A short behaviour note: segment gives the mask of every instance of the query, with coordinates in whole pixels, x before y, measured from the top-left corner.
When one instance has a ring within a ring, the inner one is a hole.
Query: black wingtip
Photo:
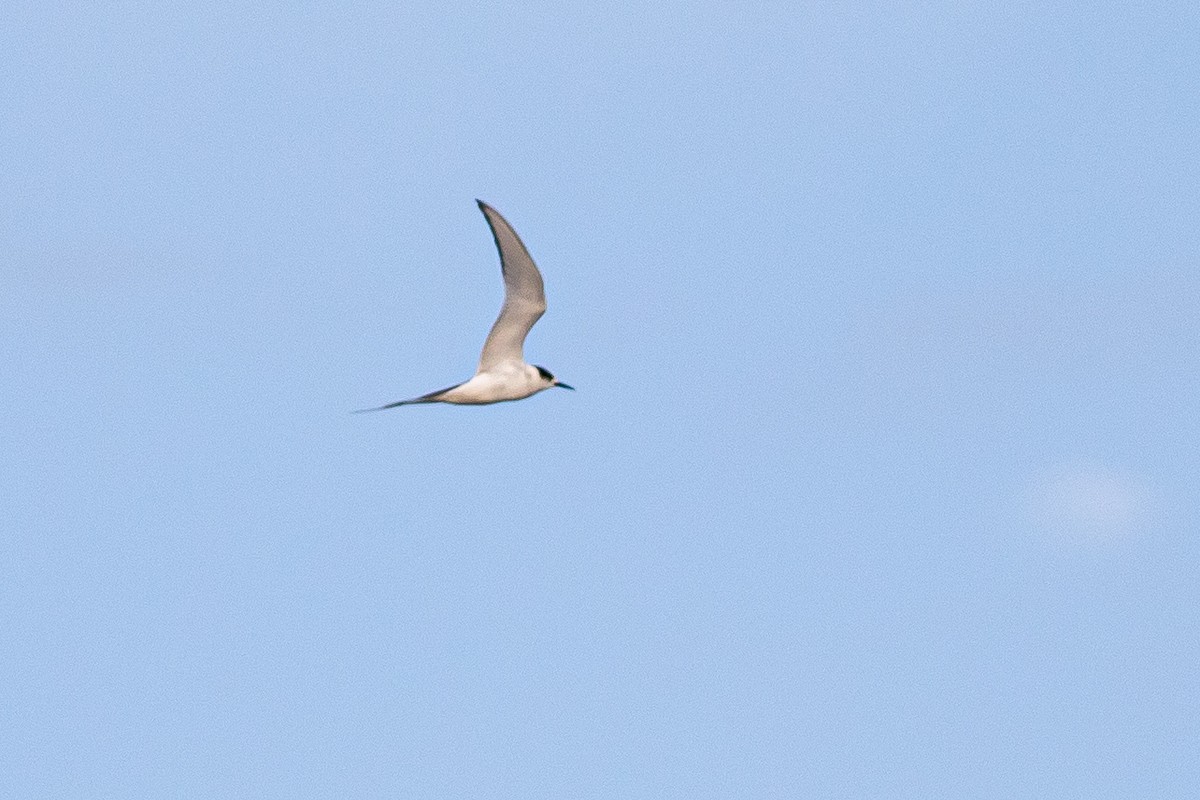
[[[413,401],[400,401],[397,402],[378,407],[354,410],[350,413],[356,414],[371,413],[386,410],[413,403]]]
[[[481,199],[476,198],[475,202],[476,202],[481,211],[487,210],[491,209],[490,205],[484,201],[480,200]]]

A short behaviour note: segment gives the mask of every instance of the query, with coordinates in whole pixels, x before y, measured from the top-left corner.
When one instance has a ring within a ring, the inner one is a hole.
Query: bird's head
[[[561,382],[551,373],[543,367],[534,365],[540,377],[546,384],[546,388],[557,387],[574,391],[574,387]]]

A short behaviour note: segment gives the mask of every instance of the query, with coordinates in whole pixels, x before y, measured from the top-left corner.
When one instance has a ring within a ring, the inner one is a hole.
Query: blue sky
[[[6,406],[0,425],[0,778],[9,797],[625,797],[1187,797],[1200,781],[1200,481],[1200,270],[1200,12],[1194,4],[765,3],[539,4],[17,3],[0,23],[0,371]],[[579,389],[487,408],[419,407],[366,416],[348,413],[465,380],[502,298],[497,257],[474,197],[493,203],[521,233],[544,272],[550,308],[527,342],[527,355]]]

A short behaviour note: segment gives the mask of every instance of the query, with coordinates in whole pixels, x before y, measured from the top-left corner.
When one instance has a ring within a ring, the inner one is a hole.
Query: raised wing
[[[529,253],[514,230],[497,211],[485,203],[476,200],[492,231],[500,257],[505,289],[505,299],[500,312],[485,342],[478,367],[478,372],[483,372],[502,362],[514,359],[523,363],[523,343],[529,331],[545,311],[546,307],[542,277]]]

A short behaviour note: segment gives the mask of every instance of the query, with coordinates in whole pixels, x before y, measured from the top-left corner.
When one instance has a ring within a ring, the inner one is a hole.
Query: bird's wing
[[[356,410],[352,413],[366,413],[384,410],[411,404],[420,404],[441,402],[441,398],[448,392],[464,384],[460,383],[449,387],[414,398],[404,400],[395,402],[379,407]]]
[[[476,200],[492,231],[500,257],[505,289],[505,299],[500,312],[484,344],[477,372],[483,372],[502,362],[514,359],[523,363],[523,343],[529,331],[545,311],[546,307],[542,277],[529,253],[514,230],[498,212],[485,203]]]

